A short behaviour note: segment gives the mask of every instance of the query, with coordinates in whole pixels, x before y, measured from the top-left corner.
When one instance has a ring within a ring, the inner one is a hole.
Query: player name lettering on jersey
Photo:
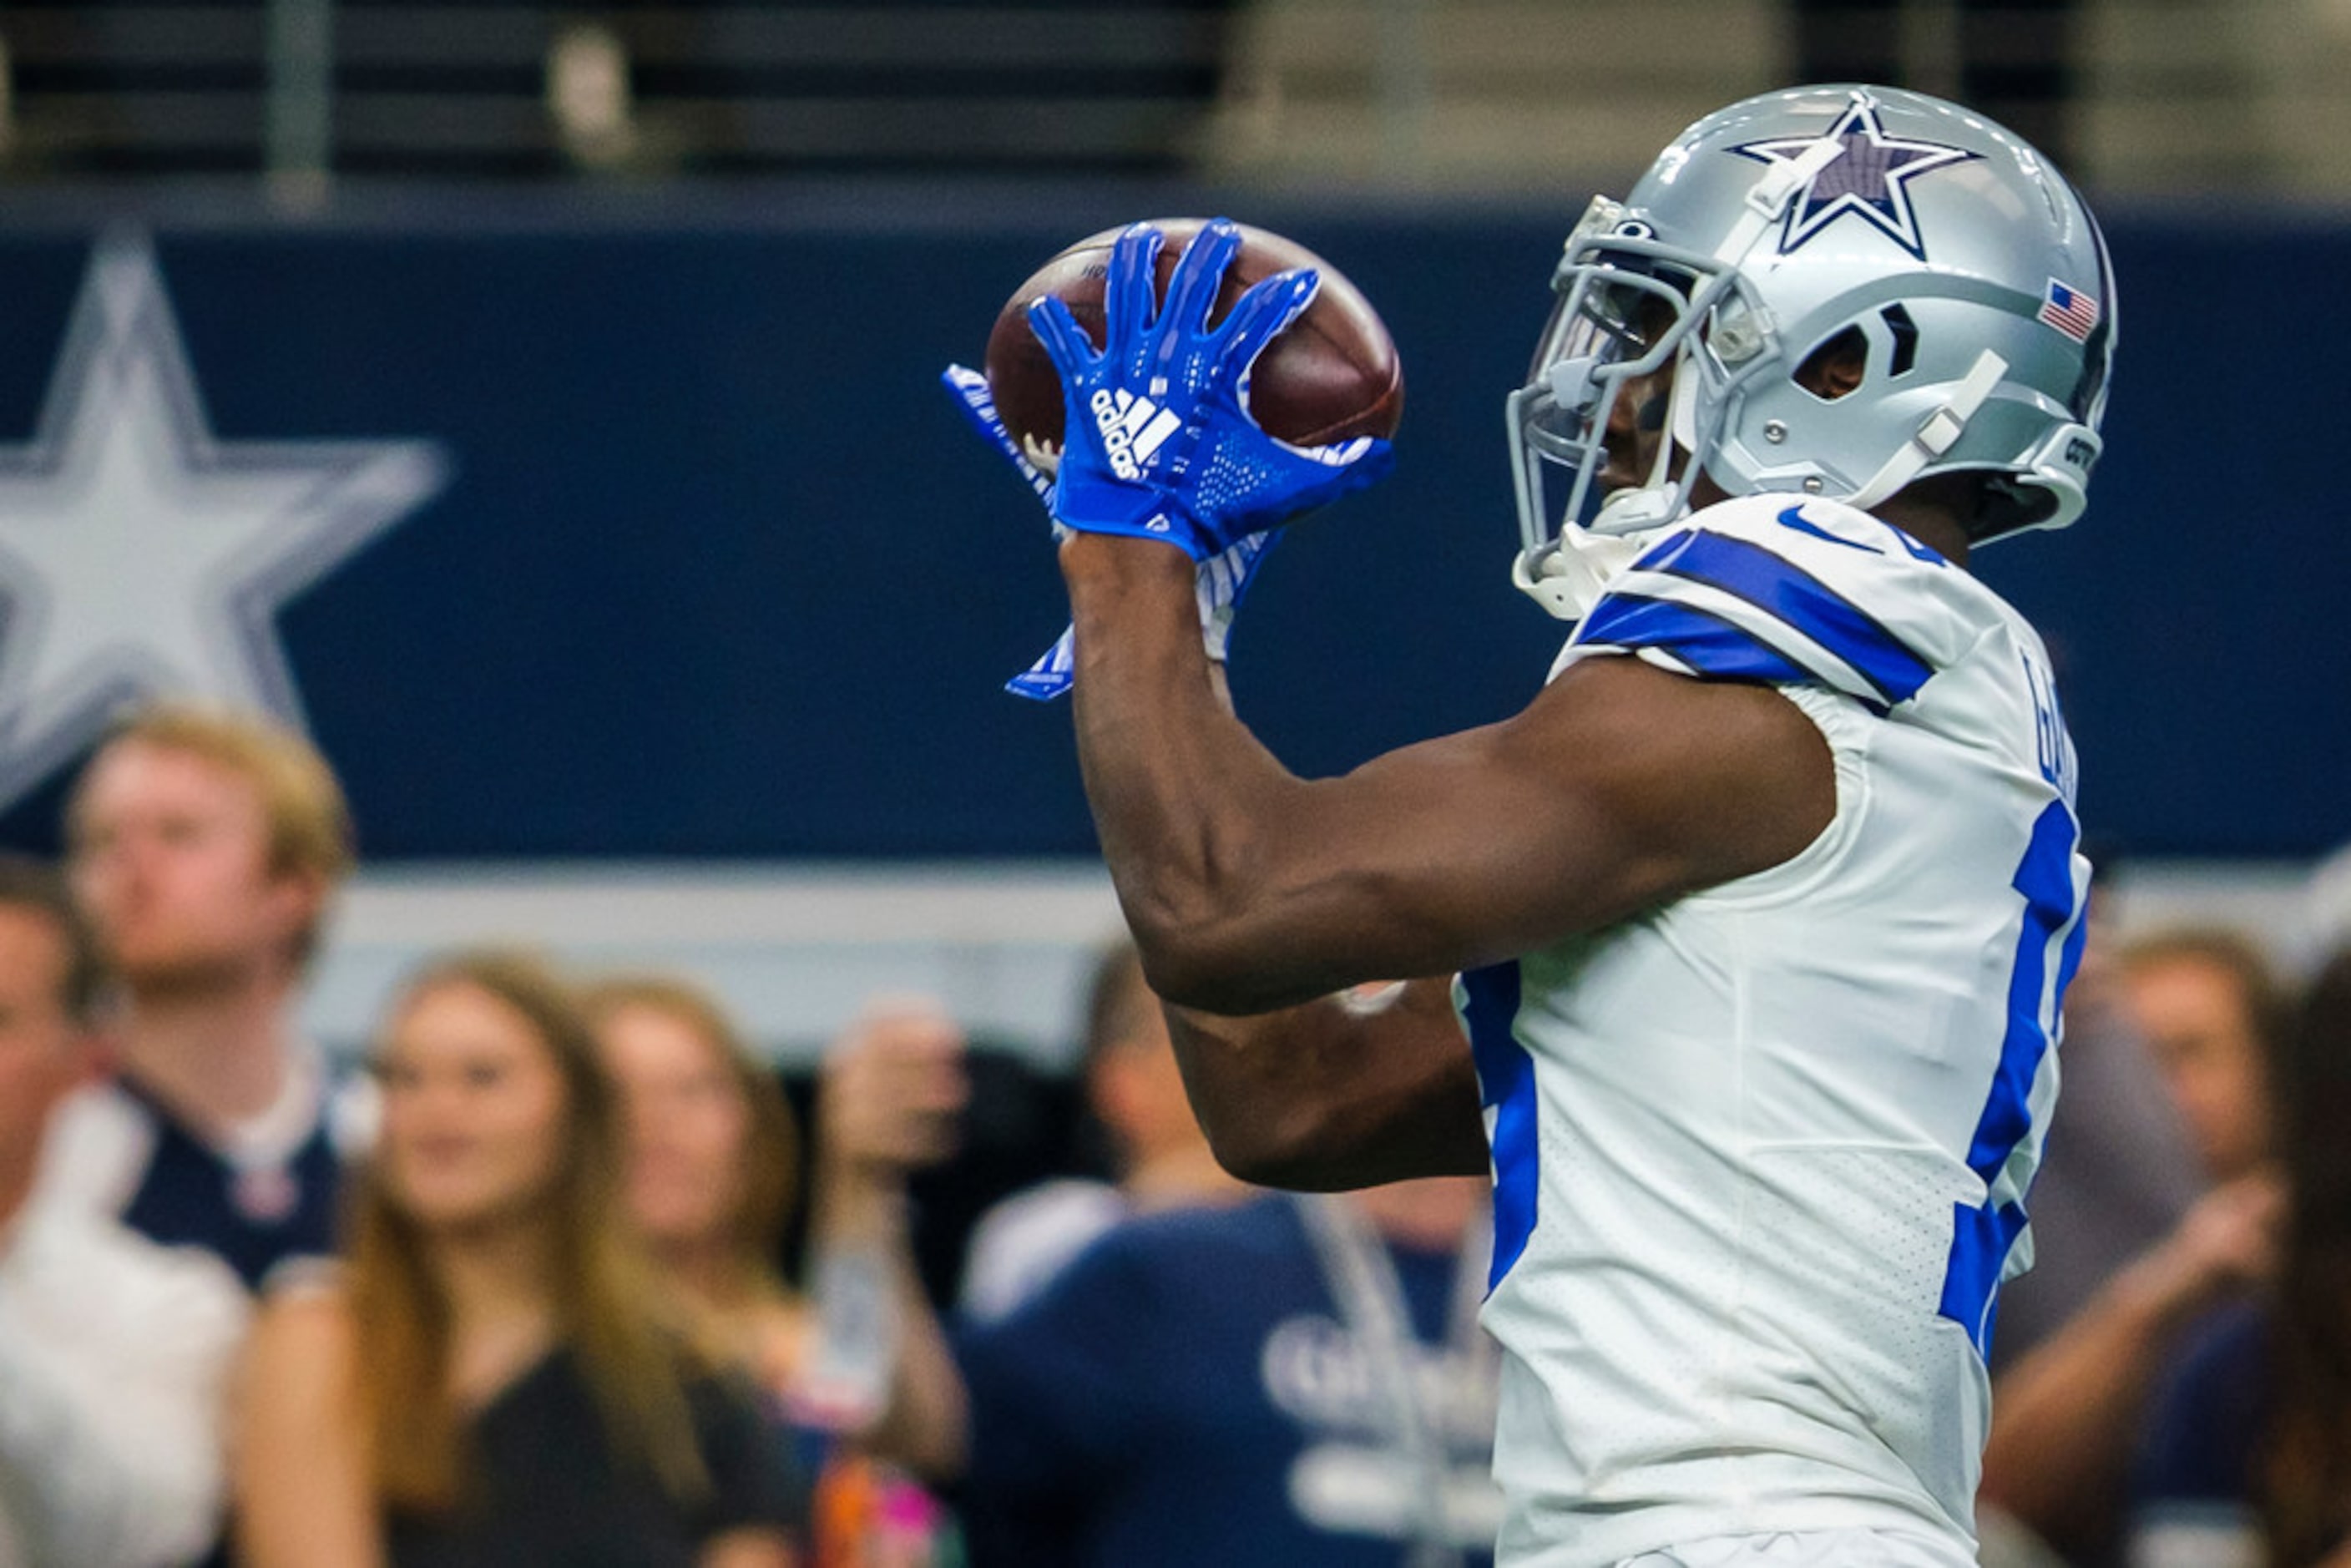
[[[2077,766],[2075,754],[2063,717],[2053,674],[2036,662],[2029,651],[2020,656],[2034,706],[2036,758],[2043,779],[2058,789],[2069,806],[2076,802]]]

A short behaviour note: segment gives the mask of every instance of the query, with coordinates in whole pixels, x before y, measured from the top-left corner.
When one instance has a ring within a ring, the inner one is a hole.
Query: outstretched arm
[[[1514,720],[1389,754],[1339,779],[1303,781],[1280,768],[1226,707],[1197,632],[1193,561],[1371,482],[1387,465],[1384,443],[1298,449],[1267,436],[1244,408],[1250,365],[1313,295],[1311,269],[1259,281],[1213,327],[1208,309],[1240,236],[1222,220],[1207,225],[1172,271],[1164,308],[1155,304],[1156,235],[1144,225],[1125,230],[1113,250],[1099,351],[1059,299],[1040,300],[1031,319],[1064,384],[1067,443],[1051,496],[1072,602],[1077,734],[1086,786],[1112,874],[1155,991],[1177,1005],[1224,1017],[1304,1009],[1245,1027],[1178,1022],[1187,1081],[1220,1155],[1237,1169],[1302,1180],[1458,1168],[1468,1098],[1460,1037],[1413,1024],[1425,1008],[1367,1029],[1306,1005],[1359,981],[1445,975],[1513,956],[1698,888],[1780,863],[1813,839],[1834,814],[1834,779],[1826,745],[1797,709],[1767,691],[1687,679],[1623,658],[1573,667]]]

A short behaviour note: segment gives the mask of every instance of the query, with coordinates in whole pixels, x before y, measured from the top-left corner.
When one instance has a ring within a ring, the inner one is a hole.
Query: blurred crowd
[[[1499,1512],[1488,1477],[1496,1364],[1474,1320],[1487,1276],[1480,1183],[1423,1183],[1352,1197],[1290,1198],[1248,1189],[1220,1171],[1190,1116],[1160,1013],[1130,949],[1104,953],[1085,1023],[1083,1158],[979,1216],[967,1200],[972,1112],[1008,1091],[935,1003],[883,998],[831,1047],[814,1084],[789,1083],[747,1047],[714,998],[676,976],[569,974],[525,949],[444,953],[401,984],[357,1072],[302,1038],[296,1012],[324,917],[353,860],[351,826],[335,778],[300,737],[243,718],[162,707],[129,717],[90,760],[69,797],[65,865],[0,860],[0,1564],[668,1564],[905,1568],[966,1563],[1481,1563]]]
[[[1488,1203],[1482,1182],[1420,1181],[1345,1196],[1272,1195],[1226,1176],[1193,1122],[1162,1018],[1131,948],[1104,950],[1083,1019],[1075,1154],[1029,1160],[1009,1196],[973,1147],[1005,1080],[935,1002],[881,997],[830,1048],[813,1082],[789,1082],[747,1045],[714,997],[672,975],[571,975],[524,949],[449,952],[402,984],[358,1072],[305,1041],[294,1018],[320,928],[353,859],[351,827],[333,775],[304,740],[262,723],[167,706],[132,715],[89,762],[69,797],[64,865],[0,858],[0,1566],[565,1564],[943,1568],[948,1564],[1483,1564],[1500,1507],[1487,1472],[1499,1373],[1476,1316],[1488,1282]],[[2095,920],[2068,1009],[2062,1097],[2033,1204],[2038,1269],[2002,1295],[1981,1506],[1987,1564],[2351,1566],[2351,953],[2295,986],[2245,934],[2186,928],[2126,942]],[[1071,1143],[1045,1097],[1010,1124],[1029,1151]]]

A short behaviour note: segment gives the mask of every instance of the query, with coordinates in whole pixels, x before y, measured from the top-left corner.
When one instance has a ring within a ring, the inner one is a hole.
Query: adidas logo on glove
[[[1104,388],[1092,393],[1090,402],[1112,471],[1121,479],[1136,482],[1142,476],[1142,466],[1182,424],[1176,415],[1149,400],[1127,392]]]

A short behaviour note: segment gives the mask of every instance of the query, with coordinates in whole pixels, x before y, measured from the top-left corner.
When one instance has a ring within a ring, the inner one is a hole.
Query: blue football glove
[[[1176,264],[1164,308],[1154,312],[1155,263],[1163,237],[1146,224],[1130,226],[1114,245],[1105,288],[1105,347],[1098,352],[1064,302],[1050,295],[1030,307],[1030,324],[1060,374],[1064,391],[1067,432],[1051,507],[1057,521],[1073,529],[1165,539],[1200,561],[1221,554],[1240,538],[1275,527],[1382,476],[1393,463],[1388,443],[1370,436],[1315,448],[1295,446],[1267,434],[1248,413],[1245,401],[1252,367],[1273,339],[1309,306],[1321,283],[1313,268],[1298,268],[1260,280],[1243,294],[1219,327],[1207,325],[1225,273],[1241,241],[1237,225],[1220,218],[1205,226]]]
[[[1002,453],[1039,497],[1050,504],[1054,480],[1048,469],[1058,461],[1058,455],[1042,449],[1032,455],[1012,436],[996,407],[985,374],[959,364],[950,364],[942,374],[943,383],[980,436]]]
[[[1221,553],[1199,563],[1196,593],[1206,651],[1212,661],[1225,662],[1233,618],[1274,536],[1265,531],[1244,536]],[[943,382],[980,436],[1001,452],[1050,508],[1055,482],[1050,470],[1058,465],[1059,454],[1049,449],[1026,449],[1011,434],[996,408],[984,374],[961,365],[950,365],[942,374]],[[1065,695],[1071,685],[1074,659],[1072,627],[1028,669],[1007,683],[1007,691],[1041,702]],[[1066,530],[1057,520],[1052,527],[1057,538]]]
[[[1246,536],[1222,553],[1198,564],[1196,592],[1205,649],[1210,661],[1226,663],[1231,627],[1238,608],[1262,560],[1278,536],[1270,530]],[[1007,691],[1036,700],[1050,700],[1067,694],[1072,684],[1075,660],[1072,626],[1029,669],[1007,683]]]

